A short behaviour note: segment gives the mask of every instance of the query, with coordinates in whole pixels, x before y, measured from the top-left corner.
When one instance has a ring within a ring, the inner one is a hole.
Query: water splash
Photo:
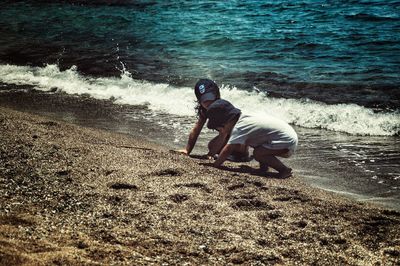
[[[194,116],[194,99],[193,89],[188,87],[177,87],[162,83],[155,83],[133,79],[123,66],[120,77],[105,77],[97,78],[80,75],[75,67],[62,71],[55,65],[48,65],[44,67],[37,67],[6,65],[0,65],[0,82],[21,85],[33,85],[39,90],[64,92],[69,94],[88,95],[97,99],[112,99],[116,104],[145,105],[156,114],[162,112],[174,115],[185,116]],[[400,116],[399,112],[385,113],[376,113],[371,109],[354,104],[341,104],[331,105],[306,99],[293,99],[273,98],[255,88],[251,91],[247,91],[234,87],[229,87],[221,85],[221,92],[222,96],[247,113],[256,113],[265,112],[281,118],[289,123],[303,127],[312,128],[321,128],[333,131],[348,133],[354,135],[373,135],[390,136],[399,135],[400,127]]]

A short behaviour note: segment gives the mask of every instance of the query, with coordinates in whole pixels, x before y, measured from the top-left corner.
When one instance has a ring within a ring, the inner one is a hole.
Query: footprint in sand
[[[275,201],[282,201],[280,202],[292,201],[307,202],[311,199],[309,199],[303,196],[299,195],[286,195],[282,196],[279,196],[272,199]]]
[[[276,188],[276,190],[277,194],[281,194],[282,195],[273,198],[274,201],[278,201],[285,202],[290,201],[307,202],[311,200],[307,197],[308,196],[303,195],[297,190],[291,190],[284,188]]]
[[[124,189],[129,190],[135,190],[139,188],[136,185],[132,184],[125,183],[119,182],[115,182],[117,183],[112,183],[109,187],[116,190],[120,190]]]
[[[69,175],[71,171],[69,170],[60,170],[55,173],[59,176],[64,176]]]
[[[250,211],[267,210],[271,210],[276,208],[270,205],[265,202],[258,199],[242,199],[236,201],[231,204],[231,207],[237,210],[244,211]]]
[[[243,183],[238,183],[240,184],[235,184],[227,187],[228,190],[236,190],[242,188],[246,187],[245,186],[245,184]]]
[[[275,220],[281,217],[283,217],[283,214],[279,211],[274,210],[270,210],[269,212],[263,213],[258,217],[260,221],[268,221]]]
[[[174,186],[177,187],[182,187],[193,188],[197,188],[203,190],[208,193],[211,193],[212,192],[211,189],[208,188],[206,184],[194,182],[195,183],[178,184]]]
[[[38,124],[46,126],[51,127],[59,126],[59,123],[52,121],[47,121],[43,122],[39,122]]]
[[[176,169],[172,169],[168,168],[166,169],[164,169],[146,174],[149,176],[180,176],[182,175],[182,171]]]
[[[189,199],[189,196],[184,194],[180,194],[179,193],[171,195],[169,197],[173,202],[177,203],[181,203]]]

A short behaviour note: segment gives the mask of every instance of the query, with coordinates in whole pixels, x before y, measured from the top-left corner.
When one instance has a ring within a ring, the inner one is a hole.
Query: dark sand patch
[[[110,187],[111,188],[117,190],[135,190],[139,188],[136,185],[132,184],[125,183],[119,182],[115,182],[117,183],[113,183],[109,185]]]

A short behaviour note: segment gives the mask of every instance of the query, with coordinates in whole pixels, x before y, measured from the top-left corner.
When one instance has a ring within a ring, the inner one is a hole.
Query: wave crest
[[[182,116],[194,116],[195,99],[192,88],[186,87],[175,87],[168,84],[159,83],[157,84],[133,79],[127,71],[123,72],[120,77],[108,77],[96,78],[80,75],[75,67],[61,72],[57,65],[48,65],[44,67],[37,67],[6,65],[0,65],[0,82],[21,85],[32,85],[42,91],[62,91],[69,94],[88,95],[98,99],[112,99],[118,104],[141,105],[147,105],[149,109],[155,112],[162,112]],[[310,128],[319,128],[356,135],[370,135],[393,136],[400,135],[400,115],[399,111],[388,113],[376,113],[371,109],[354,104],[338,104],[330,105],[321,102],[304,99],[295,99],[273,98],[255,88],[251,91],[242,90],[235,87],[221,86],[221,93],[224,98],[230,101],[244,112],[266,112],[281,118],[290,123],[298,126]]]

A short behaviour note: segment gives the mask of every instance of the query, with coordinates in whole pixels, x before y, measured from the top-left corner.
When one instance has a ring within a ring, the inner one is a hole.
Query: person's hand
[[[223,168],[222,165],[223,164],[221,164],[216,161],[215,160],[212,164],[213,167],[221,169]]]
[[[218,154],[214,154],[214,155],[207,154],[206,157],[207,155],[207,159],[212,160],[216,160],[218,158]]]
[[[189,155],[186,149],[181,149],[179,150],[175,150],[175,152],[186,155]]]

